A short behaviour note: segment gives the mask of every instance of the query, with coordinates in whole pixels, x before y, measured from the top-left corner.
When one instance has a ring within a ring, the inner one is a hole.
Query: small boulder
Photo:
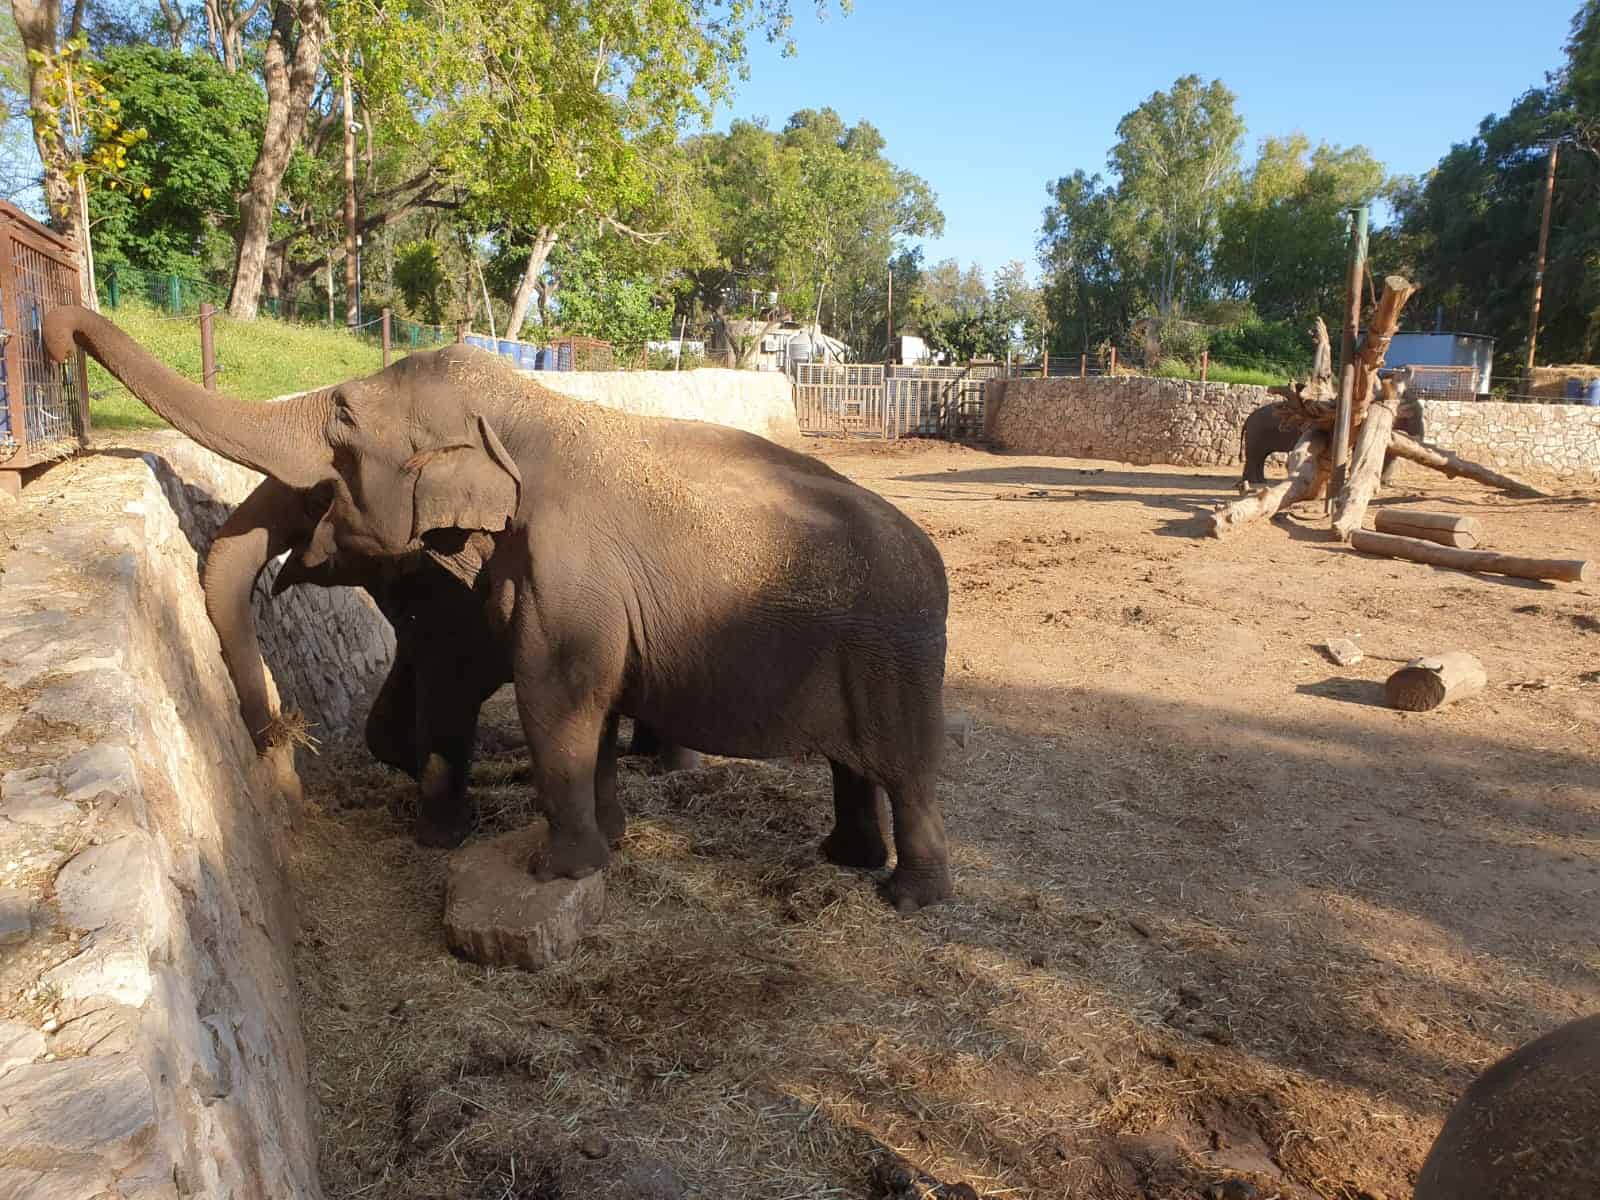
[[[1332,638],[1326,644],[1325,649],[1330,658],[1338,665],[1342,667],[1349,667],[1359,663],[1364,659],[1364,654],[1356,643],[1346,638]]]
[[[603,874],[598,872],[580,880],[558,879],[540,883],[528,871],[529,860],[549,842],[548,824],[539,819],[525,829],[466,846],[450,856],[444,924],[450,949],[476,963],[536,970],[569,956],[585,933],[603,917],[605,898]]]

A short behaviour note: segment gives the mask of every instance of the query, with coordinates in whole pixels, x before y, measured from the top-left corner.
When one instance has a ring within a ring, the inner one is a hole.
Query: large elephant
[[[1417,1177],[1414,1200],[1591,1200],[1600,1195],[1600,1014],[1570,1022],[1520,1047],[1482,1072],[1450,1112]]]
[[[1258,407],[1248,416],[1241,429],[1241,454],[1244,482],[1255,485],[1265,484],[1265,459],[1273,453],[1286,453],[1291,450],[1299,433],[1298,429],[1284,429],[1280,426],[1275,402]],[[1403,399],[1393,427],[1419,441],[1425,437],[1421,404],[1413,399]],[[1397,457],[1391,453],[1385,456],[1381,482],[1386,485],[1391,481]]]
[[[278,725],[271,710],[251,599],[260,573],[271,559],[287,555],[274,583],[274,595],[298,584],[363,587],[394,628],[396,657],[364,724],[367,747],[377,759],[412,776],[419,784],[416,838],[427,846],[455,846],[469,833],[474,815],[467,788],[476,727],[482,704],[510,677],[505,656],[484,621],[482,596],[427,560],[306,566],[301,555],[327,503],[326,489],[301,492],[268,478],[246,497],[219,530],[202,570],[204,599],[239,699],[241,715],[259,753],[267,757],[293,754],[276,733]],[[699,755],[661,741],[641,726],[635,730],[635,752],[648,749],[668,771],[696,765]],[[613,836],[620,838],[623,821],[615,814],[609,824]],[[281,778],[293,778],[285,763],[273,764]]]
[[[942,741],[948,587],[943,563],[932,541],[899,509],[815,460],[747,433],[708,423],[643,417],[557,396],[485,352],[458,345],[405,358],[377,374],[270,405],[243,403],[204,390],[164,367],[106,319],[76,306],[50,312],[43,337],[56,362],[81,345],[157,414],[210,449],[301,491],[331,487],[332,500],[303,555],[305,565],[400,562],[422,553],[484,595],[487,625],[508,659],[551,841],[531,867],[538,877],[581,877],[606,866],[610,852],[599,817],[616,809],[599,750],[620,710],[673,742],[739,758],[822,753],[832,764],[835,823],[822,848],[834,863],[873,869],[888,861],[877,788],[888,792],[897,861],[886,890],[902,912],[944,899],[952,892],[947,843],[935,788]]]

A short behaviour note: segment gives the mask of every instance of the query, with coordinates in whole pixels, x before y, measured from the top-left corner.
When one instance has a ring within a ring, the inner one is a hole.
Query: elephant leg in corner
[[[650,727],[635,719],[628,754],[636,756],[652,756],[655,761],[655,770],[661,773],[698,769],[702,764],[702,757],[699,752],[664,740]]]
[[[471,831],[477,813],[467,788],[481,705],[494,690],[458,664],[430,661],[419,668],[414,712],[419,764],[417,775],[419,790],[415,838],[420,845],[447,848],[459,845]]]
[[[620,715],[614,711],[609,714],[601,732],[596,755],[595,778],[595,821],[610,848],[617,848],[621,843],[626,830],[626,813],[617,794],[617,737]]]
[[[822,853],[827,860],[843,867],[873,870],[883,867],[888,858],[880,790],[873,782],[837,761],[831,761],[836,825],[822,843]]]

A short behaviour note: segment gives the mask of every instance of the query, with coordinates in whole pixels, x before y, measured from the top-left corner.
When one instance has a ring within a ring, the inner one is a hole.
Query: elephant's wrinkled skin
[[[470,830],[473,817],[467,786],[477,720],[483,703],[509,678],[506,660],[483,619],[483,600],[453,576],[424,561],[307,568],[300,553],[326,506],[326,495],[299,492],[267,478],[237,507],[216,535],[201,574],[206,604],[240,703],[241,715],[261,755],[292,755],[292,747],[273,744],[271,713],[251,599],[258,577],[271,559],[288,552],[274,584],[274,595],[296,584],[363,587],[392,625],[396,640],[396,657],[365,721],[366,744],[376,758],[418,781],[417,841],[430,846],[457,846]],[[657,742],[649,730],[638,729],[634,740],[646,740],[667,770],[696,765],[699,757],[692,751]],[[619,842],[624,824],[620,810],[607,816],[608,836]]]
[[[1414,1200],[1591,1200],[1600,1195],[1600,1014],[1569,1023],[1525,1044],[1481,1073],[1450,1112],[1418,1175]]]
[[[1273,453],[1286,453],[1292,449],[1299,431],[1295,429],[1285,430],[1280,427],[1275,403],[1269,403],[1259,407],[1248,416],[1241,429],[1241,453],[1244,482],[1254,485],[1265,484],[1265,459]],[[1393,428],[1420,441],[1425,437],[1421,404],[1413,399],[1403,399]],[[1388,484],[1392,477],[1396,456],[1386,453],[1381,479],[1381,483]]]
[[[888,791],[898,860],[887,891],[903,912],[951,894],[947,845],[935,788],[942,741],[947,581],[939,552],[916,524],[886,501],[803,454],[709,423],[636,416],[555,395],[488,354],[462,345],[411,356],[375,375],[265,406],[210,394],[164,367],[101,316],[68,306],[46,316],[44,340],[57,362],[81,345],[158,414],[208,448],[296,489],[332,488],[333,500],[303,556],[307,567],[401,560],[422,551],[485,594],[487,623],[507,656],[551,834],[549,853],[531,866],[540,877],[581,877],[606,865],[610,851],[596,815],[598,752],[619,710],[676,743],[738,758],[822,753],[833,765],[835,824],[823,850],[836,863],[873,869],[888,859],[875,789]]]

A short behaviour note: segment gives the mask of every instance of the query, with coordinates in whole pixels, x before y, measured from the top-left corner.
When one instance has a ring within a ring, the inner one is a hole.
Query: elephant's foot
[[[656,751],[653,767],[655,773],[671,773],[679,771],[697,770],[704,764],[701,754],[697,751],[680,746],[664,744]]]
[[[954,891],[950,870],[947,863],[927,865],[899,864],[885,885],[886,896],[900,914],[909,915],[923,908],[950,898]]]
[[[431,848],[452,849],[462,844],[471,831],[474,823],[473,815],[470,809],[464,813],[444,816],[419,812],[414,829],[414,838],[418,845]]]
[[[875,870],[882,868],[888,861],[887,846],[880,830],[876,828],[869,831],[851,830],[837,827],[821,842],[821,853],[827,861],[839,866],[852,869]]]
[[[596,801],[596,821],[601,834],[610,848],[615,849],[621,845],[625,835],[627,824],[626,813],[620,801],[613,796],[609,802]]]
[[[573,835],[553,835],[551,841],[530,858],[529,871],[539,882],[547,882],[557,878],[582,879],[608,866],[610,854],[605,837],[597,830]]]

